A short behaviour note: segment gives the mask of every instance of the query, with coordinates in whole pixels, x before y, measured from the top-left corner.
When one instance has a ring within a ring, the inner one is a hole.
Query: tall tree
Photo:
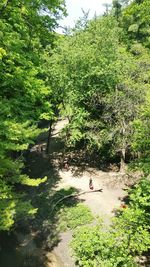
[[[0,102],[1,106],[0,117],[0,163],[1,167],[0,174],[0,230],[9,230],[13,223],[21,214],[28,215],[35,213],[36,209],[32,207],[30,201],[25,201],[24,194],[16,192],[16,184],[37,185],[46,179],[31,179],[22,173],[23,163],[21,156],[17,158],[18,152],[25,150],[39,132],[37,128],[37,123],[40,118],[45,118],[50,119],[53,115],[53,110],[51,106],[51,89],[45,84],[46,77],[43,68],[43,60],[42,55],[47,44],[53,45],[54,34],[52,32],[57,23],[57,19],[63,10],[63,1],[59,0],[54,1],[42,0],[28,1],[8,0],[0,2],[0,36],[0,81],[1,85],[0,92]]]
[[[63,105],[65,109],[64,113],[68,116],[70,123],[67,129],[69,132],[69,143],[73,145],[79,142],[83,142],[86,147],[90,150],[98,150],[106,154],[106,146],[109,155],[120,155],[121,163],[121,169],[125,165],[127,150],[131,148],[131,139],[134,120],[138,117],[140,107],[145,100],[145,95],[146,85],[143,83],[140,63],[135,59],[133,55],[124,48],[124,44],[120,44],[121,37],[122,33],[114,18],[110,17],[104,17],[91,22],[84,31],[74,32],[75,35],[61,38],[57,48],[48,63],[48,67],[50,74],[52,87],[56,88],[62,97]]]
[[[113,0],[112,4],[113,2],[113,7],[114,15],[117,19],[118,21],[119,19],[120,14],[121,16],[121,8],[122,6],[119,0]]]

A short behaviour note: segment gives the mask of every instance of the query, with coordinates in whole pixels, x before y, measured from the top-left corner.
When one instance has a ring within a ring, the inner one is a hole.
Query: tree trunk
[[[124,148],[122,148],[121,153],[121,157],[120,166],[120,170],[121,172],[125,172],[126,166],[125,160],[126,154],[126,149]]]
[[[52,121],[50,121],[49,131],[48,136],[47,143],[46,152],[48,155],[49,151],[50,143],[52,128]]]

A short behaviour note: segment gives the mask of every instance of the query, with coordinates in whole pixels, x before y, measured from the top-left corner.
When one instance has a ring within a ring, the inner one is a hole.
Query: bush
[[[73,236],[73,240],[71,244],[74,251],[74,254],[78,262],[78,266],[83,267],[95,267],[99,266],[104,267],[133,267],[138,265],[134,262],[135,256],[139,256],[144,252],[148,251],[150,247],[149,219],[150,199],[149,195],[150,183],[149,179],[142,179],[135,187],[129,190],[129,206],[120,213],[120,216],[114,219],[111,227],[107,231],[103,229],[101,224],[92,228],[90,227],[82,227],[75,232]]]
[[[96,226],[92,228],[90,227],[82,227],[75,232],[73,236],[73,240],[71,244],[72,247],[74,251],[74,254],[80,267],[95,267],[99,266],[108,267],[120,267],[124,266],[128,267],[132,267],[136,266],[133,258],[130,254],[128,249],[125,249],[126,245],[124,242],[124,240],[120,240],[115,238],[115,234],[111,232],[104,232],[104,230],[102,230],[100,226]]]
[[[74,229],[78,226],[90,223],[93,221],[93,217],[91,212],[89,208],[86,206],[82,204],[77,204],[76,206],[72,207],[65,207],[62,211],[59,216],[59,228],[61,231],[65,231],[68,229]]]

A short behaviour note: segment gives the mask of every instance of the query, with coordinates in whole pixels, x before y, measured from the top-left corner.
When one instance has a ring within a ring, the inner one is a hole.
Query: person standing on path
[[[90,178],[89,181],[89,187],[92,191],[94,188],[92,178]]]
[[[66,158],[65,157],[64,164],[64,169],[67,171],[69,171],[68,159]]]

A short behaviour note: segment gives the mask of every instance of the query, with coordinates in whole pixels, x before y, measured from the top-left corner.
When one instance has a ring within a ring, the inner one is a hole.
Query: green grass
[[[86,206],[80,203],[75,206],[71,207],[65,207],[61,212],[59,216],[59,222],[58,229],[61,231],[65,231],[69,229],[74,229],[78,226],[85,225],[92,222],[94,218],[92,214],[90,209]]]

